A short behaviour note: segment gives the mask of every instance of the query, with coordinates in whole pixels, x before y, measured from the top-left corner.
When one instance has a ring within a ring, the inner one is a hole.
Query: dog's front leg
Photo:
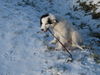
[[[63,49],[62,43],[63,45],[65,45],[65,39],[63,37],[61,37],[59,39],[60,42],[57,42],[57,47],[56,48],[57,50]],[[60,43],[61,42],[61,43]]]
[[[56,48],[54,49],[58,50],[62,49],[62,45],[58,42],[57,41]]]
[[[55,38],[49,43],[52,44],[56,44],[57,42],[56,38]]]
[[[58,36],[56,34],[53,35],[55,36],[54,39],[50,42],[50,44],[56,44],[57,43],[57,39],[56,38],[58,38]],[[55,37],[57,37],[55,38]]]

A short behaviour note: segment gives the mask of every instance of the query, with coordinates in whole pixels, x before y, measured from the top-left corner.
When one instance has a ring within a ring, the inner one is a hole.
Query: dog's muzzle
[[[48,31],[48,27],[45,31],[45,29],[41,29],[41,31],[46,32]]]

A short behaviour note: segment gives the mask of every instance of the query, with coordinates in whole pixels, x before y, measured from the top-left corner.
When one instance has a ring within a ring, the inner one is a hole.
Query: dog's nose
[[[44,31],[44,29],[41,29],[41,31]]]

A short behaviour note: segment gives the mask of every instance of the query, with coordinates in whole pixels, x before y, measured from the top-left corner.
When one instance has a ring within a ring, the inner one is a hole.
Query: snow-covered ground
[[[74,23],[75,21],[76,28],[82,22],[83,22],[90,25],[91,23],[91,28],[95,31],[100,31],[100,27],[96,29],[96,25],[100,24],[100,19],[98,20],[92,20],[90,15],[88,16],[83,16],[84,12],[79,11],[75,12],[72,12],[72,6],[74,4],[74,0],[32,0],[36,3],[34,3],[34,7],[32,7],[29,5],[24,5],[24,3],[19,0],[0,0],[0,75],[100,75],[100,64],[95,62],[93,57],[91,57],[91,52],[93,51],[86,49],[88,50],[83,51],[77,50],[71,52],[73,56],[74,60],[73,62],[68,62],[68,63],[65,61],[68,56],[67,52],[61,51],[52,51],[48,50],[46,43],[43,42],[47,39],[49,39],[47,38],[45,33],[38,33],[40,30],[39,17],[43,14],[49,12],[56,14],[59,14],[66,17],[69,21]],[[84,38],[87,45],[92,40],[90,39],[95,39],[100,40],[100,39],[89,37],[88,34],[90,31],[86,28],[82,29],[79,29],[80,32],[82,32]],[[100,47],[98,46],[93,42],[92,45],[95,51],[96,50],[99,54],[100,52]],[[74,16],[74,19],[73,19],[69,16],[67,16],[66,14],[70,13],[71,12],[73,13],[71,14],[81,19],[76,21]],[[99,1],[100,0],[95,0],[95,2]],[[57,7],[60,6],[62,7]]]

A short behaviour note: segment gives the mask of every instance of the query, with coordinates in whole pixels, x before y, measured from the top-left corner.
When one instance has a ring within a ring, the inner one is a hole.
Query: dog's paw
[[[56,47],[55,50],[59,51],[59,50],[63,49],[61,48]]]
[[[49,43],[52,44],[56,44],[56,40],[53,40]]]

